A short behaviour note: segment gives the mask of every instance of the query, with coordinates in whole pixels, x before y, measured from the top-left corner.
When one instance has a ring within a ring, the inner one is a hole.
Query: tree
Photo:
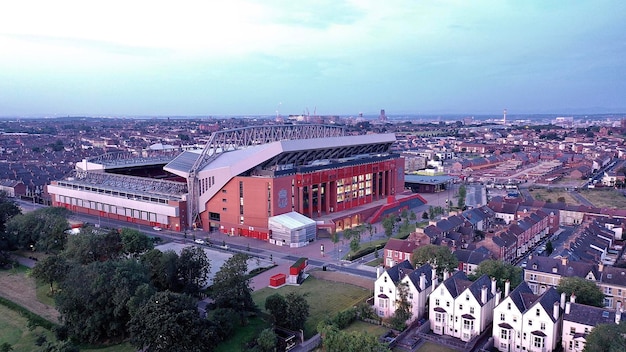
[[[278,341],[278,337],[272,328],[268,328],[263,330],[262,330],[256,340],[257,346],[257,351],[262,352],[272,352],[276,350],[276,346]]]
[[[122,249],[123,253],[136,257],[140,254],[144,253],[154,248],[153,241],[145,234],[135,229],[123,228],[120,234],[122,245]]]
[[[37,263],[32,270],[31,275],[38,280],[43,281],[49,284],[51,294],[54,294],[54,290],[53,283],[55,282],[59,283],[64,279],[67,272],[70,268],[69,264],[62,256],[53,255],[45,258]]]
[[[267,297],[265,303],[265,309],[269,312],[272,317],[273,321],[276,326],[280,326],[285,327],[287,323],[288,308],[288,304],[285,298],[280,294],[276,293]]]
[[[72,266],[65,279],[59,283],[59,290],[55,296],[56,304],[68,333],[73,338],[81,342],[96,343],[108,340],[118,341],[126,337],[127,324],[130,319],[130,315],[128,303],[136,293],[138,288],[149,282],[147,271],[140,263],[134,260],[123,260],[121,261],[95,262],[83,266],[79,265]]]
[[[382,225],[384,229],[385,234],[388,238],[392,236],[395,225],[395,219],[393,216],[389,215],[382,220]]]
[[[458,192],[459,196],[458,200],[457,205],[459,209],[463,209],[465,206],[466,195],[467,193],[466,188],[464,184],[460,184]]]
[[[422,214],[422,219],[424,220],[428,220],[430,217],[428,212],[426,211],[425,210]]]
[[[370,239],[370,243],[372,241],[374,233],[374,228],[372,224],[370,223],[365,223],[365,227],[369,234]]]
[[[604,307],[604,295],[598,286],[594,282],[586,280],[587,279],[576,277],[565,277],[560,280],[557,290],[560,293],[565,292],[569,298],[574,293],[576,297],[576,302],[578,303],[600,307]]]
[[[452,272],[458,268],[458,260],[450,250],[448,247],[429,244],[418,248],[411,254],[411,263],[415,266],[420,266],[426,263],[428,263],[437,268],[438,275],[442,273],[444,269],[450,272]]]
[[[474,272],[467,277],[473,282],[485,274],[496,279],[497,285],[500,290],[504,291],[505,282],[508,280],[510,283],[510,290],[514,289],[522,282],[522,268],[497,260],[487,260],[480,263]]]
[[[91,228],[84,228],[80,236],[72,236],[68,238],[66,249],[63,251],[63,255],[68,259],[85,265],[95,261],[104,261],[114,259],[120,259],[123,247],[121,238],[115,229],[102,234],[98,230]]]
[[[406,321],[410,319],[412,315],[411,307],[411,303],[408,298],[409,292],[408,284],[402,282],[397,285],[397,291],[398,297],[396,309],[390,321],[394,329],[402,331],[406,328]]]
[[[304,325],[309,315],[309,305],[304,296],[294,292],[291,292],[286,295],[286,300],[288,305],[287,314],[287,328],[296,331],[304,329]]]
[[[212,350],[214,343],[214,338],[211,333],[209,320],[200,318],[194,301],[187,295],[166,291],[157,293],[148,300],[131,319],[129,323],[130,343],[138,349],[143,351],[162,352],[176,352],[180,351],[199,352]]]
[[[0,352],[10,352],[14,350],[11,344],[5,342],[0,345]]]
[[[619,324],[600,324],[594,327],[586,337],[586,344],[583,352],[619,352],[626,351],[626,324],[621,323]]]
[[[21,214],[21,210],[19,206],[11,199],[7,195],[5,191],[0,191],[0,235],[4,233],[5,229],[5,225],[7,221],[17,215]],[[0,242],[0,250],[4,248]]]
[[[210,262],[204,250],[200,247],[192,246],[183,249],[178,259],[178,275],[183,292],[194,295],[198,293],[206,283],[210,269]]]
[[[351,239],[350,243],[350,247],[351,251],[355,253],[359,250],[360,246],[360,236],[355,236]]]
[[[140,260],[148,270],[150,280],[155,287],[160,291],[171,290],[169,291],[180,292],[181,289],[178,274],[178,269],[179,257],[175,252],[170,250],[162,253],[159,249],[153,249],[141,256]]]
[[[251,295],[250,280],[247,274],[247,262],[248,256],[241,253],[237,253],[227,260],[219,271],[214,276],[212,288],[212,295],[216,306],[222,308],[231,308],[239,315],[241,324],[245,325],[247,312],[255,311],[256,307]]]
[[[323,348],[327,351],[358,352],[381,352],[390,351],[390,349],[385,345],[379,342],[376,336],[362,332],[343,332],[333,325],[321,323],[318,327],[318,331],[322,337]]]
[[[48,208],[39,209],[29,213],[16,215],[7,221],[5,225],[6,239],[10,247],[16,247],[20,249],[51,251],[55,252],[63,249],[67,239],[67,234],[64,232],[70,227],[67,218],[69,211],[63,208],[52,207]]]
[[[554,250],[554,248],[552,243],[549,239],[546,243],[546,249],[545,249],[548,256],[552,254]]]

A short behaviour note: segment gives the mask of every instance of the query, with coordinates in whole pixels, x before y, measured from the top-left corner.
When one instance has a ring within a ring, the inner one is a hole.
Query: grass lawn
[[[566,204],[571,205],[580,205],[580,203],[574,198],[563,188],[534,188],[531,194],[534,199],[540,201],[549,201],[553,203],[559,202],[559,198],[564,198]]]
[[[602,208],[617,208],[622,209],[626,208],[626,197],[619,191],[612,188],[601,188],[597,189],[591,189],[581,190],[579,193],[597,207]]]
[[[379,325],[372,324],[358,320],[356,320],[346,328],[342,331],[349,332],[361,332],[370,335],[377,336],[381,336],[388,332],[389,328]]]
[[[457,352],[457,350],[453,349],[433,343],[429,341],[427,341],[415,352]]]
[[[365,264],[365,265],[369,266],[374,267],[380,266],[383,262],[383,258],[377,258]]]
[[[310,308],[310,315],[306,322],[304,331],[306,339],[312,336],[316,333],[317,324],[325,318],[334,316],[337,313],[353,306],[371,296],[371,291],[357,286],[329,281],[315,279],[313,276],[309,276],[301,286],[284,286],[278,289],[273,289],[268,287],[257,291],[252,294],[254,301],[261,310],[264,310],[265,301],[267,297],[275,293],[285,295],[291,292],[295,292],[304,296],[309,304]]]
[[[53,334],[49,331],[38,326],[35,330],[31,331],[27,328],[27,319],[17,312],[8,308],[4,305],[0,305],[0,343],[8,342],[13,348],[13,352],[28,352],[37,350],[38,346],[36,346],[35,341],[36,337],[42,334],[50,341],[55,339]]]
[[[240,327],[236,329],[234,335],[228,340],[220,344],[215,348],[215,352],[246,351],[246,343],[249,342],[257,336],[261,331],[270,326],[269,324],[259,317],[255,317],[249,321],[248,325],[244,327]]]

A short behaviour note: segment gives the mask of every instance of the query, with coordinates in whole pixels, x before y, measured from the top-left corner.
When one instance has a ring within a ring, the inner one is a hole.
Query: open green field
[[[566,204],[571,205],[580,205],[580,203],[574,198],[563,188],[532,188],[532,191],[529,190],[532,196],[535,200],[554,203],[558,203],[560,198],[564,198]]]
[[[3,305],[0,305],[0,343],[9,343],[13,348],[13,352],[29,352],[36,349],[35,340],[39,335],[44,335],[48,341],[55,340],[54,335],[49,331],[40,327],[38,327],[32,331],[28,329],[28,322],[26,318],[19,313],[10,309]]]
[[[310,276],[299,286],[291,286],[287,285],[277,289],[273,289],[268,287],[257,291],[253,293],[253,300],[263,312],[266,298],[275,293],[285,295],[291,292],[295,292],[304,296],[309,304],[310,308],[310,315],[306,322],[304,331],[306,339],[312,336],[316,333],[317,324],[325,318],[334,316],[337,313],[347,309],[370,297],[372,293],[368,290],[357,286],[329,281],[320,280]]]
[[[619,191],[613,188],[598,188],[596,189],[591,189],[581,190],[579,193],[597,207],[602,208],[613,208],[626,209],[626,197]]]

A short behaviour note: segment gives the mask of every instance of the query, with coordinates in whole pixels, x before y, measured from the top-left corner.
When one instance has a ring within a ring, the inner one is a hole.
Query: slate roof
[[[473,282],[468,279],[464,272],[460,271],[456,271],[453,275],[443,282],[444,286],[448,289],[453,298],[457,297],[464,291],[468,289],[479,303],[482,307],[483,303],[481,300],[481,291],[483,286],[487,286],[487,301],[491,300],[494,296],[490,289],[491,287],[491,279],[485,274]]]
[[[426,281],[425,286],[427,290],[432,284],[432,267],[430,264],[426,263],[408,274],[408,277],[416,288],[417,288],[418,292],[422,292],[419,285],[420,281],[420,276],[424,273]]]
[[[585,278],[589,272],[593,272],[596,278],[598,277],[595,265],[590,263],[580,262],[576,262],[569,260],[567,260],[564,266],[562,260],[548,257],[538,256],[528,260],[525,271],[533,271],[554,274],[560,275],[562,277],[576,277]]]
[[[570,313],[563,316],[564,321],[569,321],[594,327],[599,324],[614,324],[616,311],[603,308],[575,303],[570,303]]]
[[[406,260],[401,262],[386,270],[386,272],[394,283],[397,285],[402,278],[407,274],[414,270],[413,266],[412,266],[408,260]]]

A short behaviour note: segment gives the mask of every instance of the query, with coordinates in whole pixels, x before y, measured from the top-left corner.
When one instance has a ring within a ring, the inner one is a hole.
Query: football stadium
[[[426,203],[420,196],[404,190],[404,159],[392,150],[396,134],[347,135],[342,127],[325,125],[272,125],[249,127],[213,132],[204,148],[196,150],[177,150],[110,153],[77,162],[75,169],[61,180],[53,181],[47,188],[54,206],[61,206],[77,212],[181,232],[192,229],[221,232],[229,235],[251,237],[282,246],[298,247],[310,243],[321,233],[332,233],[367,222],[374,223],[389,214],[396,214],[402,209]]]

